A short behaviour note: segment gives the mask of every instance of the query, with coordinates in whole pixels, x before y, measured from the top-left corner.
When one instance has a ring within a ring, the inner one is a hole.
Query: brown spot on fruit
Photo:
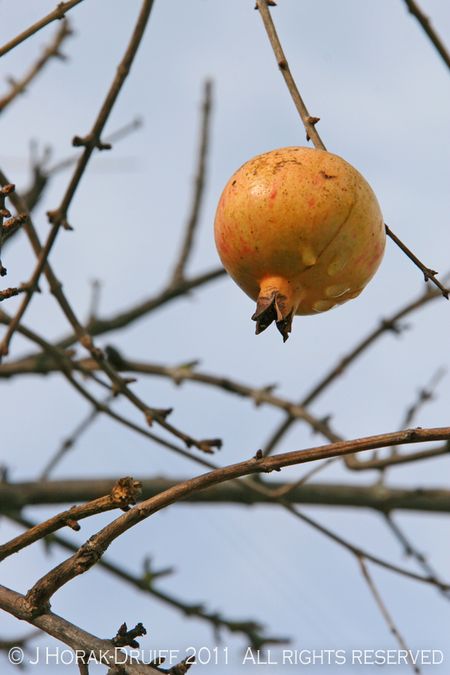
[[[322,170],[321,169],[320,174],[324,179],[328,180],[336,178],[336,176],[334,175],[328,174],[324,171]]]

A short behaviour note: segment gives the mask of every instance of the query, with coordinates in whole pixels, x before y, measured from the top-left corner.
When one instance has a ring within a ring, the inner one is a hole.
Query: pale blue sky
[[[219,264],[211,232],[215,208],[223,186],[236,168],[255,154],[280,146],[305,144],[304,131],[278,70],[253,0],[156,0],[144,42],[106,130],[110,132],[140,115],[145,127],[91,163],[69,214],[74,233],[61,232],[51,259],[80,315],[88,310],[91,278],[103,280],[101,311],[106,315],[160,289],[173,263],[190,202],[203,78],[214,78],[214,106],[207,192],[190,271],[201,271]],[[449,270],[449,197],[450,101],[448,71],[401,0],[314,0],[280,0],[273,14],[291,67],[327,147],[357,166],[376,191],[387,223],[435,270]],[[150,554],[157,566],[175,565],[177,573],[160,584],[187,601],[200,601],[232,618],[254,618],[265,624],[270,634],[291,636],[293,648],[342,649],[395,646],[351,555],[274,508],[175,506],[140,525],[113,545],[107,555],[138,573],[143,556]],[[295,319],[291,339],[284,345],[275,330],[255,338],[251,301],[228,279],[222,279],[136,323],[124,333],[108,335],[98,343],[115,345],[132,357],[173,364],[201,357],[202,368],[256,385],[278,382],[281,394],[297,399],[361,336],[423,289],[421,274],[389,241],[385,259],[375,279],[357,300],[325,315]],[[69,62],[54,62],[1,117],[0,165],[14,183],[26,185],[29,140],[53,144],[55,160],[71,152],[71,138],[88,132],[123,51],[140,3],[87,0],[69,14],[76,33],[64,46]],[[353,437],[397,429],[405,408],[440,366],[448,365],[449,304],[439,300],[408,320],[412,328],[400,340],[387,334],[312,406],[318,417],[333,412],[333,425],[344,436]],[[53,610],[98,635],[112,636],[121,622],[143,622],[149,633],[141,642],[143,648],[214,646],[215,640],[207,624],[186,618],[95,569],[65,587],[53,598]],[[30,378],[0,383],[2,389],[1,454],[14,479],[32,479],[88,408],[60,377]],[[220,392],[187,384],[178,389],[166,382],[142,377],[135,388],[147,402],[163,407],[174,406],[173,423],[199,437],[222,436],[225,445],[215,461],[224,465],[253,455],[282,416],[275,409],[259,408]],[[101,418],[60,466],[54,476],[191,475],[199,469]],[[374,568],[374,577],[411,648],[446,648],[450,626],[448,605],[434,590]],[[326,508],[304,510],[356,543],[399,564],[409,564],[379,518],[369,513]],[[409,514],[398,519],[443,576],[449,576],[448,518]],[[21,591],[67,554],[55,548],[50,559],[38,544],[3,564],[3,583]],[[55,6],[55,2],[0,1],[1,44]],[[391,484],[442,486],[448,481],[448,460],[440,459],[391,472]],[[55,338],[68,329],[50,294],[35,297],[24,322]],[[53,24],[1,60],[2,77],[21,74],[56,29]],[[10,286],[25,280],[33,262],[26,240],[18,240],[4,255]],[[422,426],[448,426],[449,376],[440,385],[438,399],[423,409],[417,422]],[[450,44],[450,8],[447,0],[420,0],[444,39]],[[56,206],[69,176],[57,176],[36,215],[36,225],[43,238],[48,230],[45,211]],[[300,423],[287,436],[279,450],[305,448],[319,441]],[[353,477],[337,467],[323,472],[322,480],[373,481],[377,476]],[[102,516],[84,522],[81,532],[70,536],[79,543],[111,518]],[[224,643],[237,660],[244,641],[224,633]],[[22,627],[2,616],[0,634],[17,634]],[[216,674],[249,672],[250,665],[212,668]],[[12,357],[30,347],[19,338],[14,343]],[[117,409],[141,421],[127,403],[119,401]],[[29,509],[29,516],[43,519],[50,509]],[[14,534],[12,527],[2,522],[2,539]],[[343,667],[307,670],[332,675]],[[447,673],[450,651],[445,665],[424,672]],[[386,673],[408,672],[404,668],[384,669]],[[286,479],[301,473],[294,469],[284,473]],[[16,672],[2,661],[2,673]],[[263,673],[277,673],[276,666],[266,666]],[[360,675],[357,665],[347,672]]]

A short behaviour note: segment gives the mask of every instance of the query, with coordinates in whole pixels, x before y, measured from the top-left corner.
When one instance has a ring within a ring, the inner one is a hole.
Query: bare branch
[[[96,400],[74,377],[72,372],[73,366],[70,357],[59,348],[55,347],[42,338],[33,331],[19,324],[18,332],[37,344],[54,359],[60,364],[60,370],[62,374],[69,382],[94,408],[107,415],[124,426],[140,434],[162,446],[182,456],[195,461],[203,466],[210,468],[216,468],[211,463],[200,457],[195,457],[182,448],[157,435],[138,425],[112,410],[107,405]],[[8,323],[10,319],[6,313],[0,310],[0,321]],[[207,443],[207,441],[195,441],[199,443]],[[107,386],[108,391],[112,392],[112,388]],[[87,372],[85,373],[92,377],[92,373]]]
[[[141,489],[140,483],[129,477],[124,477],[115,482],[108,494],[78,506],[74,506],[37,525],[21,535],[0,546],[0,561],[63,527],[68,526],[75,530],[80,530],[78,521],[94,515],[118,508],[127,511],[130,504],[135,505]]]
[[[71,434],[67,438],[63,440],[60,446],[55,453],[46,464],[40,476],[40,480],[46,481],[50,474],[68,452],[73,449],[78,440],[97,418],[101,411],[100,407],[93,406],[91,410],[88,414],[75,428]],[[107,406],[113,398],[113,394],[108,394],[101,404],[103,406]]]
[[[428,402],[433,399],[434,391],[447,372],[445,368],[440,367],[432,377],[426,387],[419,390],[418,395],[416,400],[407,410],[403,421],[400,427],[405,428],[411,425],[421,408]]]
[[[86,328],[90,335],[94,337],[125,327],[146,316],[150,313],[164,306],[169,302],[177,298],[184,296],[190,291],[217,279],[225,275],[225,271],[222,267],[218,267],[185,280],[181,281],[178,285],[164,289],[159,293],[146,299],[123,311],[115,314],[107,318],[97,319],[93,322],[88,324]],[[58,343],[59,347],[66,348],[72,345],[76,342],[76,335],[72,334],[61,339]]]
[[[151,666],[138,663],[135,656],[129,657],[119,648],[115,648],[111,641],[98,638],[50,611],[36,617],[30,616],[24,596],[4,586],[0,586],[0,608],[19,619],[24,620],[64,643],[79,653],[85,651],[100,663],[113,666],[119,663],[126,668],[128,675],[161,675],[160,671]]]
[[[397,510],[450,513],[450,491],[446,489],[428,489],[421,487],[407,489],[376,484],[368,486],[328,483],[275,482],[271,481],[266,486],[270,492],[266,494],[250,490],[243,490],[240,481],[230,481],[191,494],[184,499],[185,503],[231,504],[254,505],[272,503],[279,497],[292,504],[327,505],[356,508],[370,508],[385,514]],[[75,479],[16,483],[4,482],[0,483],[0,512],[6,513],[28,506],[85,502],[97,499],[110,492],[114,484],[114,480],[106,478],[84,479]],[[174,487],[185,480],[160,477],[152,478],[138,478],[142,490],[140,499],[145,500]]]
[[[306,515],[290,504],[281,500],[276,500],[290,513],[295,517],[327,537],[356,557],[361,557],[372,562],[378,566],[407,578],[434,586],[444,590],[450,589],[450,585],[447,583],[442,584],[438,581],[427,576],[422,576],[405,568],[395,565],[364,550],[360,547],[352,543],[316,521],[309,516]]]
[[[433,399],[434,390],[447,371],[445,368],[439,368],[430,380],[429,384],[425,387],[420,389],[415,401],[408,407],[405,413],[404,418],[399,428],[406,428],[411,426],[421,408],[428,402]],[[389,468],[391,458],[394,465],[398,464],[397,459],[399,455],[397,447],[390,448],[389,457],[380,459],[378,451],[374,452],[373,456],[369,462],[369,468],[379,468],[381,472],[380,481],[383,481],[383,473],[385,469]],[[450,451],[450,445],[447,444],[441,448],[444,454]],[[422,455],[415,459],[426,459],[429,455]],[[377,466],[377,461],[381,461],[381,466]],[[401,455],[402,459],[409,456]]]
[[[415,0],[404,0],[405,3],[409,11],[418,21],[448,68],[450,68],[450,55],[445,45],[433,27],[428,17],[423,12]]]
[[[134,119],[105,137],[105,143],[109,144],[113,144],[127,137],[131,133],[141,128],[143,124],[142,118],[137,117]],[[72,155],[64,159],[59,160],[48,168],[46,172],[47,177],[51,177],[68,168],[77,162],[77,155]]]
[[[24,92],[30,83],[41,71],[52,58],[56,58],[63,59],[64,57],[60,51],[61,46],[65,39],[73,33],[67,20],[64,19],[56,32],[52,42],[43,50],[42,54],[25,75],[20,80],[10,79],[10,90],[7,94],[0,98],[0,114],[4,111],[9,104],[18,96]]]
[[[439,273],[426,266],[419,259],[395,234],[387,225],[385,225],[386,233],[405,254],[422,272],[424,276],[425,282],[431,281],[441,292],[443,297],[448,300],[450,291],[435,277]]]
[[[426,558],[424,554],[420,552],[412,542],[408,538],[403,530],[389,511],[384,514],[385,521],[400,544],[406,556],[414,559],[425,574],[437,581],[437,590],[448,600],[450,600],[450,592],[439,587],[440,580],[437,574]]]
[[[361,570],[376,603],[390,631],[397,641],[401,649],[408,653],[410,652],[405,641],[396,625],[383,600],[370,574],[366,563],[363,557],[358,558]],[[421,671],[418,666],[411,662],[411,666],[414,673],[420,675]]]
[[[86,330],[93,337],[123,328],[133,323],[137,320],[162,307],[167,303],[173,300],[184,296],[190,291],[226,275],[222,266],[209,271],[202,273],[187,280],[183,280],[178,286],[166,289],[135,305],[130,308],[106,318],[97,319],[93,322],[88,323]],[[77,335],[73,333],[59,340],[55,346],[61,349],[66,349],[74,344],[77,340]],[[0,181],[2,175],[0,171]]]
[[[209,142],[211,107],[212,109],[212,81],[206,80],[204,87],[204,96],[202,106],[202,113],[200,139],[198,153],[197,166],[191,210],[186,226],[184,238],[177,263],[176,263],[170,284],[177,286],[185,277],[185,269],[193,247],[195,231],[196,231],[199,219],[205,183],[206,164]]]
[[[395,453],[386,457],[378,459],[377,457],[363,461],[360,461],[352,457],[347,458],[346,464],[347,468],[356,471],[368,470],[372,469],[381,470],[417,461],[421,461],[450,454],[450,442],[444,444],[436,447],[415,452],[411,452],[406,454]]]
[[[81,2],[83,0],[69,0],[65,2],[60,2],[56,8],[42,19],[38,21],[13,39],[0,48],[0,58],[8,52],[50,23],[55,20],[59,20],[64,19],[65,12],[67,12]]]
[[[301,96],[291,72],[272,19],[267,0],[256,0],[256,7],[259,11],[262,19],[279,68],[305,128],[307,140],[312,140],[315,147],[325,150],[325,146],[318,133],[315,127],[320,118],[311,116]]]
[[[32,177],[32,181],[30,185],[22,195],[23,201],[28,212],[32,212],[41,199],[45,189],[48,185],[50,180],[53,176],[77,163],[78,159],[78,155],[72,155],[68,158],[62,159],[50,166],[47,166],[50,156],[50,148],[46,147],[43,152],[43,156],[38,158],[34,156],[35,152],[33,152],[34,144],[32,144],[32,155],[31,159]],[[136,118],[105,137],[105,143],[111,144],[121,140],[137,129],[141,128],[143,123],[140,118]],[[13,227],[11,226],[4,232],[3,239],[3,243],[7,243],[19,230],[21,224],[20,215],[15,218],[16,221]]]
[[[110,544],[124,532],[151,515],[199,490],[233,479],[253,474],[266,473],[286,467],[316,460],[345,455],[391,445],[450,439],[450,427],[430,429],[415,429],[346,441],[265,458],[260,451],[252,459],[214,470],[186,481],[143,502],[106,526],[84,544],[76,554],[53,569],[36,582],[27,594],[27,602],[31,614],[47,611],[49,600],[55,592],[75,577],[85,572],[96,564]],[[424,578],[414,574],[414,578]],[[428,579],[427,583],[435,583]]]

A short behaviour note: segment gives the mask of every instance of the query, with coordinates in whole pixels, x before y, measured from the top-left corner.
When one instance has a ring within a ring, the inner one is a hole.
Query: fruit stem
[[[256,322],[256,334],[263,332],[274,320],[277,328],[283,337],[283,343],[287,340],[292,328],[292,319],[300,301],[301,297],[301,290],[293,288],[292,284],[282,277],[267,277],[260,282],[260,292],[257,299],[256,311],[251,318]]]

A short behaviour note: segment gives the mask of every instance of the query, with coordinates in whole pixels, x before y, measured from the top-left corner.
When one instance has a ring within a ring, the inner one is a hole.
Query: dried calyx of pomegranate
[[[383,256],[385,245],[385,229],[382,214],[374,193],[362,175],[344,159],[326,151],[302,147],[288,147],[267,152],[248,161],[230,178],[220,198],[215,219],[215,239],[220,258],[229,275],[257,304],[252,318],[256,323],[256,334],[263,332],[274,320],[285,341],[291,330],[293,314],[304,315],[323,312],[358,296],[375,273]]]

